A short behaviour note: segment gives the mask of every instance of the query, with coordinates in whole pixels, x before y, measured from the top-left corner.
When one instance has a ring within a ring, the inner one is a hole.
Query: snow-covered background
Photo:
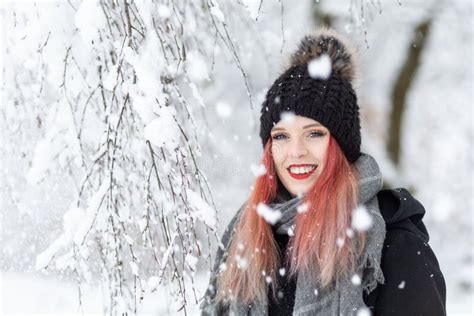
[[[425,221],[448,286],[448,315],[473,315],[474,216],[473,136],[473,5],[470,0],[444,1],[346,1],[338,0],[302,1],[191,1],[161,1],[159,5],[143,1],[5,1],[1,3],[1,145],[0,308],[0,314],[52,314],[101,313],[128,311],[143,315],[184,314],[183,305],[189,315],[199,313],[195,298],[201,297],[207,285],[209,264],[218,236],[248,194],[262,150],[258,130],[259,107],[268,88],[303,35],[325,22],[348,35],[359,47],[361,77],[357,85],[363,123],[363,149],[377,158],[388,185],[408,187],[427,209]],[[400,156],[397,164],[387,150],[394,90],[411,52],[421,42],[423,47],[407,92],[400,134]]]

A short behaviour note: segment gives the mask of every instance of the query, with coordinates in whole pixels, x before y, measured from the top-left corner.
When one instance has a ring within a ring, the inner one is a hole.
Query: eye
[[[312,138],[322,137],[326,135],[326,133],[321,131],[312,131],[309,136]]]
[[[282,140],[287,138],[287,136],[283,134],[276,134],[272,136],[272,139],[275,140]]]

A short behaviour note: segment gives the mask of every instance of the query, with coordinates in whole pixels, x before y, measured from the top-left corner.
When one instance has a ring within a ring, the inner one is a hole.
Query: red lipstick
[[[291,168],[294,167],[307,167],[316,166],[313,164],[291,164],[287,169],[291,177],[295,179],[300,180],[305,179],[311,176],[317,168],[317,164],[316,167],[314,169],[307,173],[301,174],[296,174],[291,172]]]

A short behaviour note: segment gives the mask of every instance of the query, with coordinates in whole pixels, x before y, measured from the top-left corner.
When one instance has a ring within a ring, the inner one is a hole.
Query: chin
[[[305,194],[310,190],[308,189],[302,189],[304,190],[300,190],[296,191],[296,194],[297,196]]]
[[[293,195],[296,196],[307,193],[309,190],[309,186],[308,188],[304,187],[306,188],[296,187],[298,188],[290,188],[292,189],[288,191]]]

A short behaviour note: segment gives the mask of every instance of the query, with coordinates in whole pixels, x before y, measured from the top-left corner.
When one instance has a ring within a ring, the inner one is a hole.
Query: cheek
[[[317,158],[320,162],[324,164],[326,161],[327,152],[329,143],[329,139],[328,139],[323,142],[320,142],[312,145],[310,150],[312,155]]]
[[[284,155],[283,151],[281,146],[273,145],[272,148],[272,154],[273,160],[278,169],[278,166],[279,168],[282,161],[283,161]]]

